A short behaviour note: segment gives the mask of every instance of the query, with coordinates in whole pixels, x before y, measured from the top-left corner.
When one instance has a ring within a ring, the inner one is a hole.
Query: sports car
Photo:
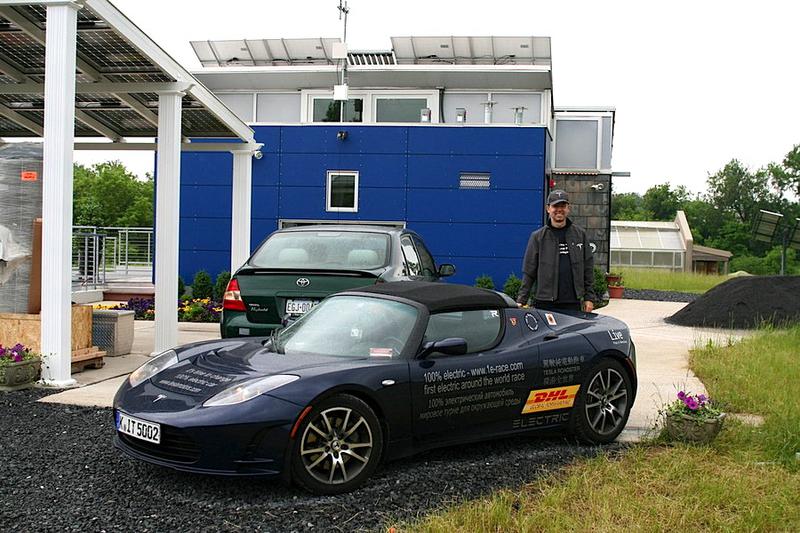
[[[349,491],[363,483],[384,460],[393,460],[431,448],[561,427],[587,442],[606,443],[615,439],[626,424],[636,393],[635,349],[626,324],[610,317],[584,313],[566,314],[521,308],[509,297],[490,290],[450,284],[407,281],[368,286],[331,295],[294,323],[267,338],[251,337],[193,343],[159,354],[131,374],[115,396],[116,446],[133,458],[189,472],[246,476],[276,476],[320,495]]]

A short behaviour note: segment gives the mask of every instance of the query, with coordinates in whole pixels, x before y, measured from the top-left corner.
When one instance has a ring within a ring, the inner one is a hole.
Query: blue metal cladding
[[[460,126],[255,126],[256,141],[264,143],[262,160],[253,160],[252,224],[251,239],[253,249],[278,226],[280,219],[363,221],[405,221],[408,227],[421,234],[439,263],[454,262],[457,272],[451,281],[472,284],[477,276],[489,274],[500,287],[511,272],[520,276],[521,260],[530,232],[542,225],[547,133],[545,128]],[[232,155],[200,152],[182,154],[180,256],[180,273],[188,281],[202,268],[214,275],[229,268],[232,164]],[[326,182],[328,170],[359,171],[358,213],[326,212]],[[460,173],[489,173],[489,189],[460,189]],[[346,140],[337,140],[337,131],[348,131]]]

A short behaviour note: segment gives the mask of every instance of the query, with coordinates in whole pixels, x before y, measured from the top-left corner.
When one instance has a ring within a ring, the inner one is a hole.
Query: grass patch
[[[637,289],[647,289],[693,293],[702,293],[727,280],[729,276],[699,274],[687,272],[675,272],[650,269],[629,269],[619,269],[623,276],[623,283],[626,288]]]
[[[580,461],[558,474],[545,477],[517,491],[503,490],[481,500],[468,502],[415,523],[396,527],[401,531],[444,532],[457,531],[553,531],[576,530],[608,531],[617,530],[792,531],[800,531],[800,461],[794,458],[800,447],[800,326],[782,330],[766,330],[753,337],[728,346],[709,345],[691,352],[690,365],[706,385],[711,396],[722,403],[726,410],[764,415],[764,426],[754,427],[729,419],[718,439],[708,446],[655,443],[635,445],[626,453]]]

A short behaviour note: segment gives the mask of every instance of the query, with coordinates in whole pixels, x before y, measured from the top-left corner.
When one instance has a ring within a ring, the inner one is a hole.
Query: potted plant
[[[33,383],[39,379],[41,366],[41,360],[40,356],[21,344],[17,343],[14,347],[4,347],[0,344],[0,390],[5,391],[17,390],[30,387]]]
[[[607,284],[609,285],[613,284],[617,284],[621,281],[622,277],[622,274],[617,272],[608,272],[605,276]]]
[[[608,290],[610,298],[622,298],[624,293],[623,278],[621,274],[614,274],[613,279],[608,282]]]
[[[677,395],[677,400],[667,405],[664,411],[666,418],[666,433],[671,439],[689,442],[707,443],[714,439],[722,427],[726,414],[713,405],[709,398],[702,394],[694,395],[681,391]]]

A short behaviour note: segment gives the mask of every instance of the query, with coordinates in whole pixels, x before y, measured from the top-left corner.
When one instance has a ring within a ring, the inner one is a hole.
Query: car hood
[[[376,362],[367,358],[350,358],[309,354],[279,354],[272,351],[258,343],[246,342],[220,342],[212,343],[205,349],[200,345],[194,345],[191,350],[179,354],[179,363],[159,373],[151,379],[151,383],[161,389],[175,393],[199,397],[209,397],[239,383],[255,378],[281,374],[291,374],[303,377],[373,364]]]

